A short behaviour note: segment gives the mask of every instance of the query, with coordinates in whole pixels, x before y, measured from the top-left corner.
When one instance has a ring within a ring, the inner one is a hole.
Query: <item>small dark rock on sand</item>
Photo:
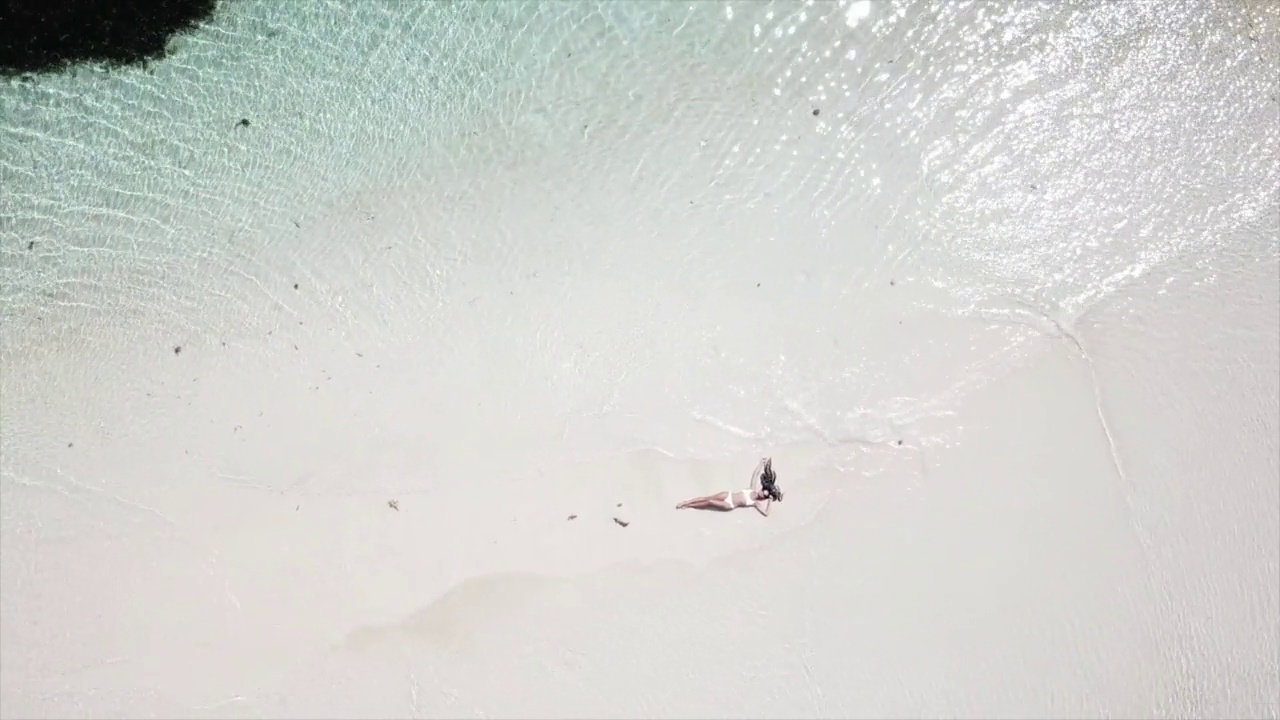
[[[630,523],[627,521],[614,517],[613,520],[615,523],[622,527],[628,527]]]
[[[388,507],[394,510],[399,511],[398,501],[393,499],[387,502]]]

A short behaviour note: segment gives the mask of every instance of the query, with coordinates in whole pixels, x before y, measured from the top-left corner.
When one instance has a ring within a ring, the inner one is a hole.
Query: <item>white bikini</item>
[[[729,497],[730,502],[735,508],[744,507],[752,507],[757,503],[752,497],[752,490],[748,489],[747,490],[731,491]],[[738,503],[736,499],[741,493],[741,503]]]

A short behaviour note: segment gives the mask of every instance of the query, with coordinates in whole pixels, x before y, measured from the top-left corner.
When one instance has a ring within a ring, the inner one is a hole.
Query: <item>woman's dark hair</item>
[[[782,493],[776,484],[777,477],[771,466],[771,459],[765,461],[764,468],[760,476],[761,488],[772,500],[781,502],[783,498]]]

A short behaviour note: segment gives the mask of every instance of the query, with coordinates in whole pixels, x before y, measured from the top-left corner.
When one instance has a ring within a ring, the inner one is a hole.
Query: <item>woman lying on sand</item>
[[[711,495],[692,498],[677,505],[676,509],[690,508],[695,509],[710,509],[730,511],[740,507],[753,507],[764,516],[768,516],[769,508],[772,501],[782,501],[783,495],[776,485],[776,476],[771,466],[771,458],[761,458],[753,473],[749,489],[735,491],[724,491]]]

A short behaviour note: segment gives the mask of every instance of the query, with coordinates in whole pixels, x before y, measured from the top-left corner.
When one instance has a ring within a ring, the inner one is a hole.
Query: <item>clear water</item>
[[[1019,364],[1054,325],[1066,327],[1136,276],[1275,254],[1277,246],[1224,247],[1224,237],[1274,220],[1280,177],[1280,137],[1273,48],[1250,39],[1254,24],[1275,21],[1274,8],[1241,2],[580,2],[284,3],[242,0],[147,70],[87,72],[0,87],[0,316],[7,449],[41,431],[22,413],[57,391],[26,376],[51,358],[123,358],[142,374],[172,336],[192,354],[234,347],[223,364],[224,388],[258,372],[280,380],[261,402],[288,406],[315,370],[360,353],[385,372],[353,371],[332,391],[345,428],[322,431],[318,442],[404,422],[447,422],[452,433],[529,443],[497,465],[475,447],[435,448],[436,461],[456,473],[513,473],[550,440],[578,457],[644,446],[691,458],[814,439],[835,446],[904,437],[933,442],[921,420],[945,414],[962,393]],[[439,421],[404,416],[376,398],[412,391]],[[90,407],[127,403],[142,387],[126,383]],[[127,423],[154,428],[161,420],[132,410]]]

